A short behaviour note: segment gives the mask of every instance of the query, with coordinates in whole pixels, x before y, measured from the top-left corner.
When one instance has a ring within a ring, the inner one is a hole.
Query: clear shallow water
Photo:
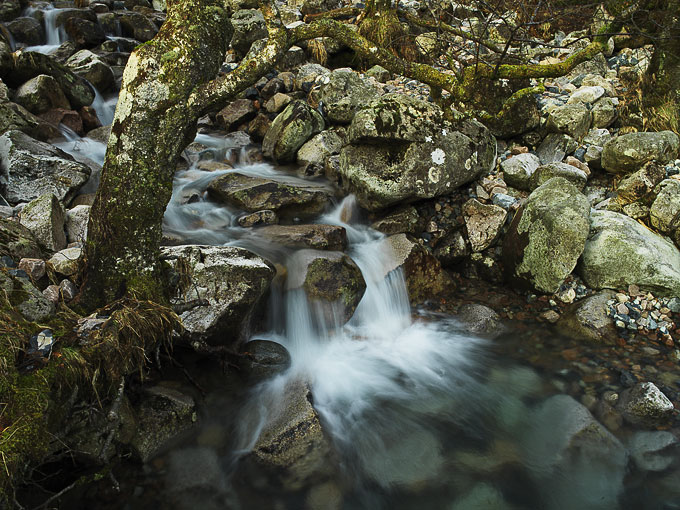
[[[317,222],[345,226],[350,243],[347,252],[361,269],[368,289],[351,320],[345,325],[338,321],[327,322],[301,290],[273,285],[267,331],[255,336],[283,344],[292,356],[292,367],[283,374],[254,386],[245,386],[236,375],[203,374],[207,387],[218,387],[202,405],[201,427],[178,445],[138,471],[122,474],[124,495],[105,499],[101,493],[92,496],[102,508],[241,508],[446,509],[455,510],[496,509],[598,510],[643,508],[660,509],[680,508],[680,473],[674,450],[667,468],[658,472],[642,472],[630,460],[629,442],[634,431],[622,429],[617,440],[596,424],[584,408],[563,394],[569,385],[559,374],[544,374],[495,355],[494,342],[466,334],[454,318],[410,310],[403,278],[381,243],[383,236],[356,219],[349,224],[342,219],[361,217],[350,196]],[[327,457],[328,471],[293,487],[284,479],[258,468],[248,458],[261,430],[281,412],[288,384],[301,380],[311,388],[314,406],[334,450]],[[289,281],[298,278],[298,252],[262,242],[252,231],[236,226],[240,212],[208,201],[205,192],[211,180],[231,170],[198,170],[196,153],[185,155],[193,164],[176,174],[173,198],[165,213],[165,234],[197,244],[230,244],[246,247],[287,268]],[[307,182],[260,162],[247,161],[246,153],[233,141],[199,135],[196,141],[208,147],[201,157],[237,161],[235,171],[293,182]],[[576,434],[584,420],[606,438],[602,441]],[[94,159],[102,147],[81,145],[82,155]],[[86,498],[81,509],[93,504]]]

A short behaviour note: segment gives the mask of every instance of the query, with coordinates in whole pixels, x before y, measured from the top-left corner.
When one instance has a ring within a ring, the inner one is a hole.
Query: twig
[[[40,505],[34,508],[33,510],[39,510],[45,508],[53,501],[59,498],[69,491],[76,487],[80,483],[80,478],[71,484],[49,498]],[[15,499],[15,504],[17,503]]]
[[[121,376],[121,379],[116,397],[107,416],[109,423],[107,426],[107,432],[108,434],[99,454],[99,459],[103,464],[105,461],[106,451],[110,445],[114,436],[116,427],[120,421],[119,409],[123,398],[125,386],[125,378]]]

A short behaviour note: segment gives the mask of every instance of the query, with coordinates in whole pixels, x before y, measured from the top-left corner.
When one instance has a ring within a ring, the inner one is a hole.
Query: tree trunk
[[[201,106],[193,102],[192,91],[215,77],[223,60],[232,31],[226,12],[217,0],[186,0],[169,2],[167,19],[154,39],[138,47],[131,55],[125,70],[102,173],[101,183],[91,210],[85,254],[86,260],[83,289],[79,298],[80,305],[91,310],[125,294],[162,302],[165,294],[160,283],[159,249],[162,235],[162,218],[172,192],[172,184],[177,160],[184,147],[193,140]]]
[[[680,0],[668,0],[662,12],[666,13],[664,22],[655,25],[660,28],[659,33],[654,35],[654,51],[648,72],[653,79],[648,81],[653,89],[646,92],[656,97],[668,95],[674,95],[670,98],[676,102],[676,108],[680,103],[680,55]]]

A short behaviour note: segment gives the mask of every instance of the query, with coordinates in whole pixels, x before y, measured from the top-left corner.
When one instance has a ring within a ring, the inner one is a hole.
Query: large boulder
[[[351,122],[356,112],[376,98],[379,94],[378,89],[366,80],[362,79],[358,74],[350,70],[334,70],[324,79],[325,83],[319,91],[319,98],[323,103],[326,115],[331,122],[340,123],[347,123]]]
[[[405,234],[397,234],[387,237],[382,241],[383,247],[382,251],[385,255],[383,270],[385,276],[395,270],[401,271],[405,280],[410,301],[412,305],[420,304],[443,293],[451,283],[450,278],[442,268],[438,259],[436,258],[421,245]]]
[[[243,9],[235,12],[230,19],[234,30],[231,42],[232,48],[241,56],[246,55],[253,42],[260,39],[266,38],[268,34],[263,14],[259,9]]]
[[[609,288],[613,289],[626,288],[631,284],[638,285],[641,289],[648,290],[660,295],[680,296],[680,251],[670,242],[651,231],[630,217],[613,211],[597,210],[590,214],[590,231],[580,263],[578,271],[588,286],[597,289]]]
[[[275,211],[279,217],[286,220],[298,219],[312,219],[321,214],[331,204],[331,193],[325,189],[317,186],[298,186],[258,177],[254,177],[234,172],[225,174],[212,182],[208,188],[209,195],[216,200],[250,212],[265,210]]]
[[[71,17],[64,24],[64,28],[70,39],[75,43],[78,48],[91,48],[100,44],[106,40],[106,35],[103,28],[95,21]]]
[[[313,136],[324,129],[325,123],[321,113],[311,108],[305,101],[297,100],[292,102],[275,118],[262,143],[263,154],[280,163],[291,162],[295,160],[298,149]]]
[[[556,292],[561,284],[574,268],[583,250],[589,230],[589,221],[590,205],[587,198],[572,184],[563,178],[556,177],[548,181],[532,192],[523,206],[515,215],[503,243],[503,256],[508,278],[523,287],[529,287],[540,292],[551,293]]]
[[[5,26],[14,39],[29,46],[39,45],[44,43],[45,39],[45,33],[41,23],[36,18],[23,16],[8,22]]]
[[[49,75],[55,79],[68,99],[72,108],[76,109],[91,105],[95,97],[95,92],[91,85],[83,78],[77,75],[71,70],[47,55],[35,52],[24,51],[15,54],[13,71],[6,78],[9,85],[17,87],[30,79],[39,75]]]
[[[20,131],[9,131],[0,137],[0,193],[12,204],[30,201],[46,193],[53,193],[62,203],[67,204],[87,181],[91,172],[89,167],[74,160],[71,156],[50,144],[38,141]]]
[[[37,115],[54,108],[59,108],[70,109],[70,104],[64,93],[57,82],[51,76],[45,75],[40,75],[29,80],[18,88],[15,95],[15,101],[19,104],[23,106],[32,113]]]
[[[323,324],[331,325],[335,324],[341,325],[350,320],[366,289],[366,284],[360,269],[349,256],[340,252],[322,252],[314,250],[298,250],[288,265],[288,278],[286,284],[288,289],[303,289],[313,308],[321,317]]]
[[[137,40],[138,41],[145,42],[150,40],[155,36],[158,31],[158,29],[152,21],[141,13],[126,10],[118,16],[123,35]]]
[[[28,228],[45,247],[53,251],[58,251],[66,247],[65,224],[65,212],[63,206],[54,194],[48,193],[33,200],[22,209],[21,216],[21,224]]]
[[[91,51],[83,49],[72,55],[66,62],[66,66],[70,69],[77,75],[87,80],[101,92],[105,92],[114,87],[115,83],[114,75],[110,66],[106,64],[103,60]]]
[[[612,139],[604,145],[601,160],[602,167],[609,172],[618,174],[634,172],[648,162],[653,161],[663,164],[677,157],[680,144],[680,137],[671,131],[663,131],[661,132],[641,132],[625,134]]]
[[[15,260],[19,260],[23,258],[42,258],[43,254],[37,239],[29,229],[17,222],[0,218],[0,256],[8,256]]]
[[[314,479],[323,478],[328,474],[332,464],[329,460],[334,451],[325,436],[317,413],[311,404],[312,398],[308,385],[298,379],[287,383],[280,396],[272,404],[270,411],[272,415],[262,430],[252,452],[253,459],[259,464],[270,470],[278,471],[286,488],[291,490],[300,489]]]
[[[412,201],[449,194],[461,185],[471,181],[494,166],[496,153],[495,140],[483,125],[473,120],[460,120],[452,123],[444,119],[443,112],[435,105],[401,94],[388,94],[376,100],[355,115],[348,131],[349,144],[343,148],[340,154],[340,171],[343,187],[349,192],[355,193],[361,206],[370,210],[378,210],[399,202]]]
[[[34,115],[20,105],[6,100],[0,100],[0,135],[8,131],[17,130],[21,131],[37,139],[44,141],[61,136],[61,134],[56,127]]]
[[[578,104],[569,104],[558,107],[551,112],[547,121],[547,127],[549,131],[557,133],[564,133],[578,140],[582,139],[586,134],[590,128],[592,120],[592,115],[589,110],[585,105],[577,103]]]
[[[190,338],[204,340],[211,343],[228,344],[238,340],[240,335],[244,334],[256,306],[267,291],[275,273],[274,269],[267,261],[244,249],[231,247],[183,245],[162,248],[160,257],[172,267],[168,276],[172,291],[171,303],[187,309],[179,314]]]

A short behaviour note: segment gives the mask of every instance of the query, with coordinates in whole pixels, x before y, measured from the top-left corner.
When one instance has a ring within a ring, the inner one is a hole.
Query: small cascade
[[[64,42],[68,40],[67,34],[62,26],[57,26],[57,18],[62,9],[55,8],[49,4],[42,9],[28,7],[23,16],[31,16],[36,12],[41,11],[43,20],[44,29],[46,37],[46,43],[43,45],[30,46],[25,48],[25,50],[48,54],[54,51]]]
[[[107,126],[112,124],[115,112],[115,110],[118,98],[115,94],[106,99],[102,95],[93,85],[95,92],[95,98],[91,106],[94,108],[98,118],[103,126]]]

